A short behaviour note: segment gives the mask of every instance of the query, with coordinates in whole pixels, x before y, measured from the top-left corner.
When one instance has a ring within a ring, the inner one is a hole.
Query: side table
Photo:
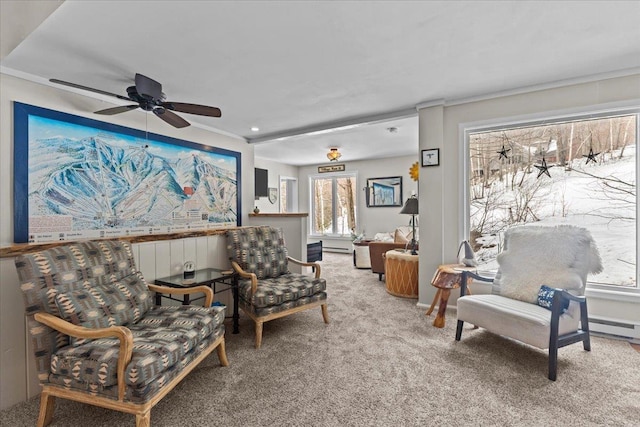
[[[214,295],[218,293],[225,292],[231,290],[233,297],[233,312],[232,316],[233,322],[233,334],[239,333],[238,290],[238,274],[232,270],[224,270],[212,268],[198,269],[194,273],[194,277],[190,279],[184,279],[182,272],[178,274],[154,280],[156,285],[177,288],[186,288],[204,285],[209,286],[213,291]],[[162,298],[165,298],[177,301],[181,301],[183,305],[187,305],[191,302],[189,294],[185,294],[182,300],[174,298],[170,295],[156,293],[156,305],[161,305]],[[218,290],[217,285],[224,286]]]
[[[410,254],[412,252],[399,249],[395,249],[386,252],[384,255],[385,261],[385,281],[386,291],[391,295],[408,298],[418,298],[418,266],[419,256]]]
[[[459,288],[464,277],[467,281],[467,294],[471,294],[469,286],[473,279],[465,274],[466,271],[475,271],[477,267],[468,267],[462,264],[447,264],[445,265],[440,265],[436,271],[431,282],[431,285],[438,288],[431,305],[425,315],[430,315],[435,307],[436,301],[440,300],[438,311],[433,323],[434,327],[443,328],[445,325],[445,314],[451,290]]]

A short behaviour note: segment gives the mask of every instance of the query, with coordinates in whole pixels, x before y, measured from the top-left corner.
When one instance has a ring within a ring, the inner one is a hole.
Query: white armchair
[[[590,342],[586,299],[583,295],[588,273],[599,273],[602,269],[601,259],[595,243],[588,230],[579,227],[563,225],[554,227],[534,226],[520,226],[509,229],[505,234],[503,251],[497,258],[499,266],[495,279],[487,279],[471,272],[463,273],[481,281],[493,282],[493,294],[482,294],[466,295],[466,277],[462,279],[461,295],[457,303],[457,322],[456,340],[460,341],[465,321],[494,333],[511,338],[542,349],[549,349],[549,379],[556,381],[558,348],[582,341],[584,350],[590,351]]]

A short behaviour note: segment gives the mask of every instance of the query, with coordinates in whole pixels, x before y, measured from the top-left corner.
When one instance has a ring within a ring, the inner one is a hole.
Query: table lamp
[[[411,223],[412,225],[411,253],[413,255],[417,255],[416,247],[415,232],[415,216],[418,215],[418,201],[415,195],[414,195],[407,199],[405,204],[400,213],[405,214],[412,215]]]

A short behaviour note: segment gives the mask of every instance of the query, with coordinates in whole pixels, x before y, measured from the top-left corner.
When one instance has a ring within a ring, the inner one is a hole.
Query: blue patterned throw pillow
[[[555,292],[555,288],[552,288],[542,284],[538,293],[537,304],[542,307],[546,308],[550,310],[552,309],[553,297]],[[567,311],[569,304],[569,300],[563,300],[562,312]]]

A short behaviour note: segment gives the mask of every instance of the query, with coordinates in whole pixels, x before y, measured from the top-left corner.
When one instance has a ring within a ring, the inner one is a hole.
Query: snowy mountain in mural
[[[56,137],[30,140],[29,187],[29,208],[30,216],[54,217],[60,215],[73,218],[73,229],[93,229],[167,226],[195,222],[236,222],[236,173],[213,164],[214,159],[210,154],[186,149],[172,151],[175,157],[164,155],[155,154],[151,145],[140,143],[132,144],[108,135],[103,138],[98,135],[79,139]]]

